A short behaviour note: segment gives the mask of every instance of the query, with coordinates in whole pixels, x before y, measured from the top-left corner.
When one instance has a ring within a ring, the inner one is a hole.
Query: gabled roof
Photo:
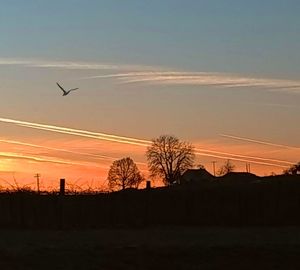
[[[213,180],[214,180],[215,177],[206,170],[201,168],[199,169],[189,169],[185,171],[181,177],[181,183],[189,183],[193,182],[194,183],[205,182],[209,182]]]

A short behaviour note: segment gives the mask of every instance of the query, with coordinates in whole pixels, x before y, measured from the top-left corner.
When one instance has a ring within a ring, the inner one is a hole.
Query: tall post
[[[60,193],[58,193],[62,196],[65,195],[65,179],[60,179]]]
[[[40,181],[40,176],[42,176],[38,173],[34,176],[37,180],[37,191],[39,195],[40,193],[40,182],[39,179]]]

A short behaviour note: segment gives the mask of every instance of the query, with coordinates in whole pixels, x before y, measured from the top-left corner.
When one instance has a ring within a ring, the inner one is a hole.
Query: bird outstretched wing
[[[62,86],[61,86],[58,82],[56,83],[59,88],[65,93],[66,93],[66,92]]]
[[[78,89],[80,88],[73,88],[75,89],[71,89],[68,91],[73,91]]]

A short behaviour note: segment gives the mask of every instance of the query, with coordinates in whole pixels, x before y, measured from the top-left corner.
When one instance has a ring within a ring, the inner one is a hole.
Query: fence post
[[[151,189],[151,181],[146,181],[146,189],[149,190]]]
[[[58,193],[62,196],[65,195],[65,179],[60,179],[60,193]]]

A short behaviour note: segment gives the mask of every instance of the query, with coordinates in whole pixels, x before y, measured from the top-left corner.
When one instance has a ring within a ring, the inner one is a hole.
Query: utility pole
[[[217,161],[212,161],[213,167],[213,175],[216,176],[215,166],[216,162]]]
[[[40,182],[39,179],[40,181],[40,176],[42,176],[38,173],[34,176],[37,180],[37,191],[39,195],[40,193]]]
[[[246,163],[246,172],[249,173],[250,173],[250,163]]]

